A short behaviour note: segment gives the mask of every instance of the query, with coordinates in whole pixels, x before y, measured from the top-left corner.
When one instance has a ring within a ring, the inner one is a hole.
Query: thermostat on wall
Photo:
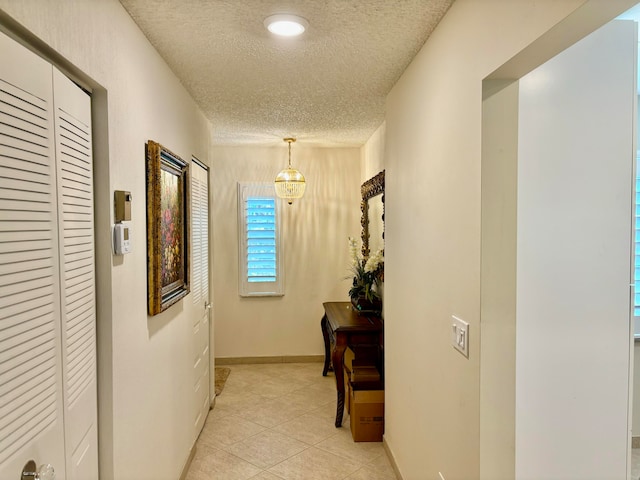
[[[130,253],[132,251],[131,234],[131,230],[129,226],[121,223],[114,224],[114,250],[117,255],[122,255]]]

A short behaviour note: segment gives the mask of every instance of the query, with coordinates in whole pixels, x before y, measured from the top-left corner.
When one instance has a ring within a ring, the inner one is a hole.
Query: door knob
[[[48,464],[44,464],[36,469],[35,461],[31,460],[23,467],[23,470],[21,480],[55,480],[55,471],[52,465]]]
[[[211,303],[209,302],[205,302],[205,306],[204,304],[205,309],[210,310],[211,308]]]

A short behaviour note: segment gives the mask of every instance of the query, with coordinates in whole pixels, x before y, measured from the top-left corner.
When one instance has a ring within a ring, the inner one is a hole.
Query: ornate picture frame
[[[369,212],[370,208],[369,203],[376,196],[381,195],[382,208],[382,212],[380,220],[382,223],[382,241],[384,241],[384,215],[385,169],[373,177],[366,181],[361,186],[361,194],[362,198],[361,205],[361,223],[362,255],[365,260],[369,258],[370,250],[370,217]]]
[[[156,142],[149,140],[146,146],[147,210],[147,266],[148,314],[152,316],[161,313],[187,295],[190,290],[190,223],[189,219],[190,195],[189,164]]]

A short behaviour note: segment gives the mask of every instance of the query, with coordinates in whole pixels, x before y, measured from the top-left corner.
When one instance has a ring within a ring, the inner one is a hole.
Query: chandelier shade
[[[289,157],[288,167],[282,170],[276,177],[274,183],[277,196],[286,200],[291,205],[294,199],[302,198],[304,194],[306,186],[305,178],[302,173],[291,166],[291,143],[295,142],[295,138],[285,138],[284,141],[288,143]]]

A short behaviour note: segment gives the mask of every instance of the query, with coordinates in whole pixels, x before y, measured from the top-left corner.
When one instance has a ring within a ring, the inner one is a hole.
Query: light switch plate
[[[463,355],[468,358],[469,330],[469,324],[455,316],[452,315],[451,320],[451,342],[454,348],[458,350]]]

